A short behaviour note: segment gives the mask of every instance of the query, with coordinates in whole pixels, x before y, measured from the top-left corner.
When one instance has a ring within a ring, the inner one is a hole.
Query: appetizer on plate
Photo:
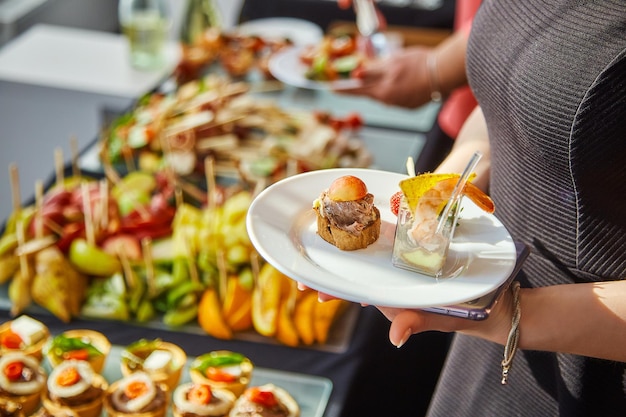
[[[219,351],[214,351],[197,357],[192,363],[189,370],[190,375],[192,382],[209,384],[213,388],[227,389],[237,396],[240,396],[250,383],[253,367],[252,362],[242,354],[224,350]]]
[[[41,394],[45,390],[46,382],[46,374],[38,360],[21,352],[9,352],[4,354],[0,359],[0,407],[0,415],[20,415],[29,416],[39,407]]]
[[[3,323],[0,327],[0,355],[4,355],[8,352],[19,351],[27,355],[31,355],[41,361],[43,354],[43,347],[49,336],[49,330],[43,323],[26,315],[22,315],[17,318]]]
[[[284,389],[272,384],[265,384],[265,385],[249,387],[237,400],[228,417],[270,416],[275,417],[298,417],[300,414],[300,407],[293,397]]]
[[[166,342],[159,339],[153,340],[142,339],[124,348],[121,354],[121,371],[123,376],[127,376],[134,372],[143,371],[150,375],[153,380],[158,383],[163,383],[167,385],[169,390],[173,390],[178,384],[181,376],[182,370],[187,360],[187,356],[183,349],[172,343]]]
[[[52,370],[47,382],[47,390],[42,397],[44,411],[41,416],[52,416],[99,417],[102,411],[104,393],[108,387],[108,383],[100,374],[96,373],[87,361],[70,359],[62,362]]]
[[[164,417],[167,411],[169,396],[166,384],[155,383],[149,375],[142,371],[138,371],[127,376],[113,383],[108,389],[104,399],[104,406],[109,417]]]
[[[173,402],[172,409],[174,417],[226,417],[232,408],[236,400],[236,396],[229,390],[212,387],[209,384],[189,382],[181,385],[176,388],[173,394]]]
[[[379,237],[381,226],[380,212],[374,205],[374,196],[369,192],[365,183],[358,177],[351,175],[347,175],[335,179],[327,190],[323,191],[319,197],[312,203],[317,217],[317,232],[323,239],[342,250],[355,250],[365,248],[376,241]]]
[[[51,339],[44,349],[46,357],[52,367],[57,366],[66,360],[73,359],[87,361],[96,373],[101,373],[106,359],[112,346],[106,336],[99,332],[86,329],[76,329],[64,332]]]
[[[303,48],[299,55],[300,60],[307,68],[305,75],[307,79],[318,81],[334,81],[340,79],[350,78],[354,70],[362,66],[366,59],[366,55],[359,51],[357,35],[348,33],[331,33],[324,36],[320,42]]]
[[[445,209],[455,188],[459,178],[459,174],[436,174],[426,173],[400,181],[401,193],[394,194],[390,202],[391,207],[398,217],[392,260],[394,265],[401,268],[429,275],[438,278],[442,275],[448,251],[460,213],[460,204],[448,209],[446,219],[441,218],[446,216]],[[493,213],[495,209],[493,202],[490,197],[468,181],[462,191],[462,196],[467,196],[479,207],[488,213]]]

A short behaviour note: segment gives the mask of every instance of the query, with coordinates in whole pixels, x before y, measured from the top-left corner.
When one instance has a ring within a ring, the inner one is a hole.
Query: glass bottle
[[[181,26],[180,38],[181,42],[187,45],[193,45],[198,43],[200,37],[204,35],[205,31],[209,28],[221,28],[222,22],[221,14],[215,0],[187,0],[187,3]]]
[[[137,69],[148,70],[160,68],[165,63],[164,51],[171,23],[171,18],[167,0],[119,0],[118,15],[121,28],[129,43],[131,65]]]

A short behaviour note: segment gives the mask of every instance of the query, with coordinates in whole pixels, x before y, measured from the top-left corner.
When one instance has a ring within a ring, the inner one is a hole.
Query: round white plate
[[[469,301],[491,292],[505,282],[515,265],[516,249],[510,234],[495,216],[484,212],[468,199],[463,199],[461,216],[449,252],[443,277],[438,279],[392,266],[391,257],[397,218],[390,212],[389,201],[392,194],[399,190],[398,182],[406,175],[370,169],[349,169],[339,168],[310,172],[290,177],[272,185],[259,194],[250,206],[247,217],[247,226],[251,241],[263,258],[287,276],[319,291],[354,302],[382,306],[410,308],[447,306]],[[343,251],[323,240],[317,233],[315,213],[311,203],[341,175],[354,175],[362,179],[375,197],[375,204],[381,212],[382,224],[380,237],[375,243],[364,249],[353,251]]]
[[[237,27],[237,31],[245,35],[255,35],[267,39],[275,39],[277,40],[287,38],[291,39],[295,45],[301,46],[320,42],[323,37],[323,30],[317,25],[307,20],[292,18],[264,18],[249,21],[241,24]]]
[[[306,76],[307,66],[300,61],[299,57],[302,47],[290,47],[278,52],[271,57],[268,64],[270,73],[277,79],[285,84],[303,88],[319,90],[336,90],[356,88],[362,85],[362,81],[358,79],[342,79],[328,82],[309,80]]]

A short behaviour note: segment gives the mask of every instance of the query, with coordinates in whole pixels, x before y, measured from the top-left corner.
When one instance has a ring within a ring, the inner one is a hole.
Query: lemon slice
[[[441,181],[453,178],[459,178],[460,174],[446,173],[439,174],[437,173],[426,173],[408,178],[400,181],[399,185],[410,207],[411,211],[415,211],[419,198]]]

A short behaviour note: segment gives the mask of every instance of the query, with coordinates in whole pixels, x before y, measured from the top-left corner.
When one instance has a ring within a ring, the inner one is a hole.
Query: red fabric
[[[441,128],[446,134],[452,138],[456,138],[463,124],[477,104],[472,92],[468,86],[464,86],[453,91],[447,98],[442,107],[438,116],[438,122]],[[464,31],[467,37],[470,31],[473,18],[481,3],[481,0],[463,0],[456,3],[454,30],[459,31]]]

